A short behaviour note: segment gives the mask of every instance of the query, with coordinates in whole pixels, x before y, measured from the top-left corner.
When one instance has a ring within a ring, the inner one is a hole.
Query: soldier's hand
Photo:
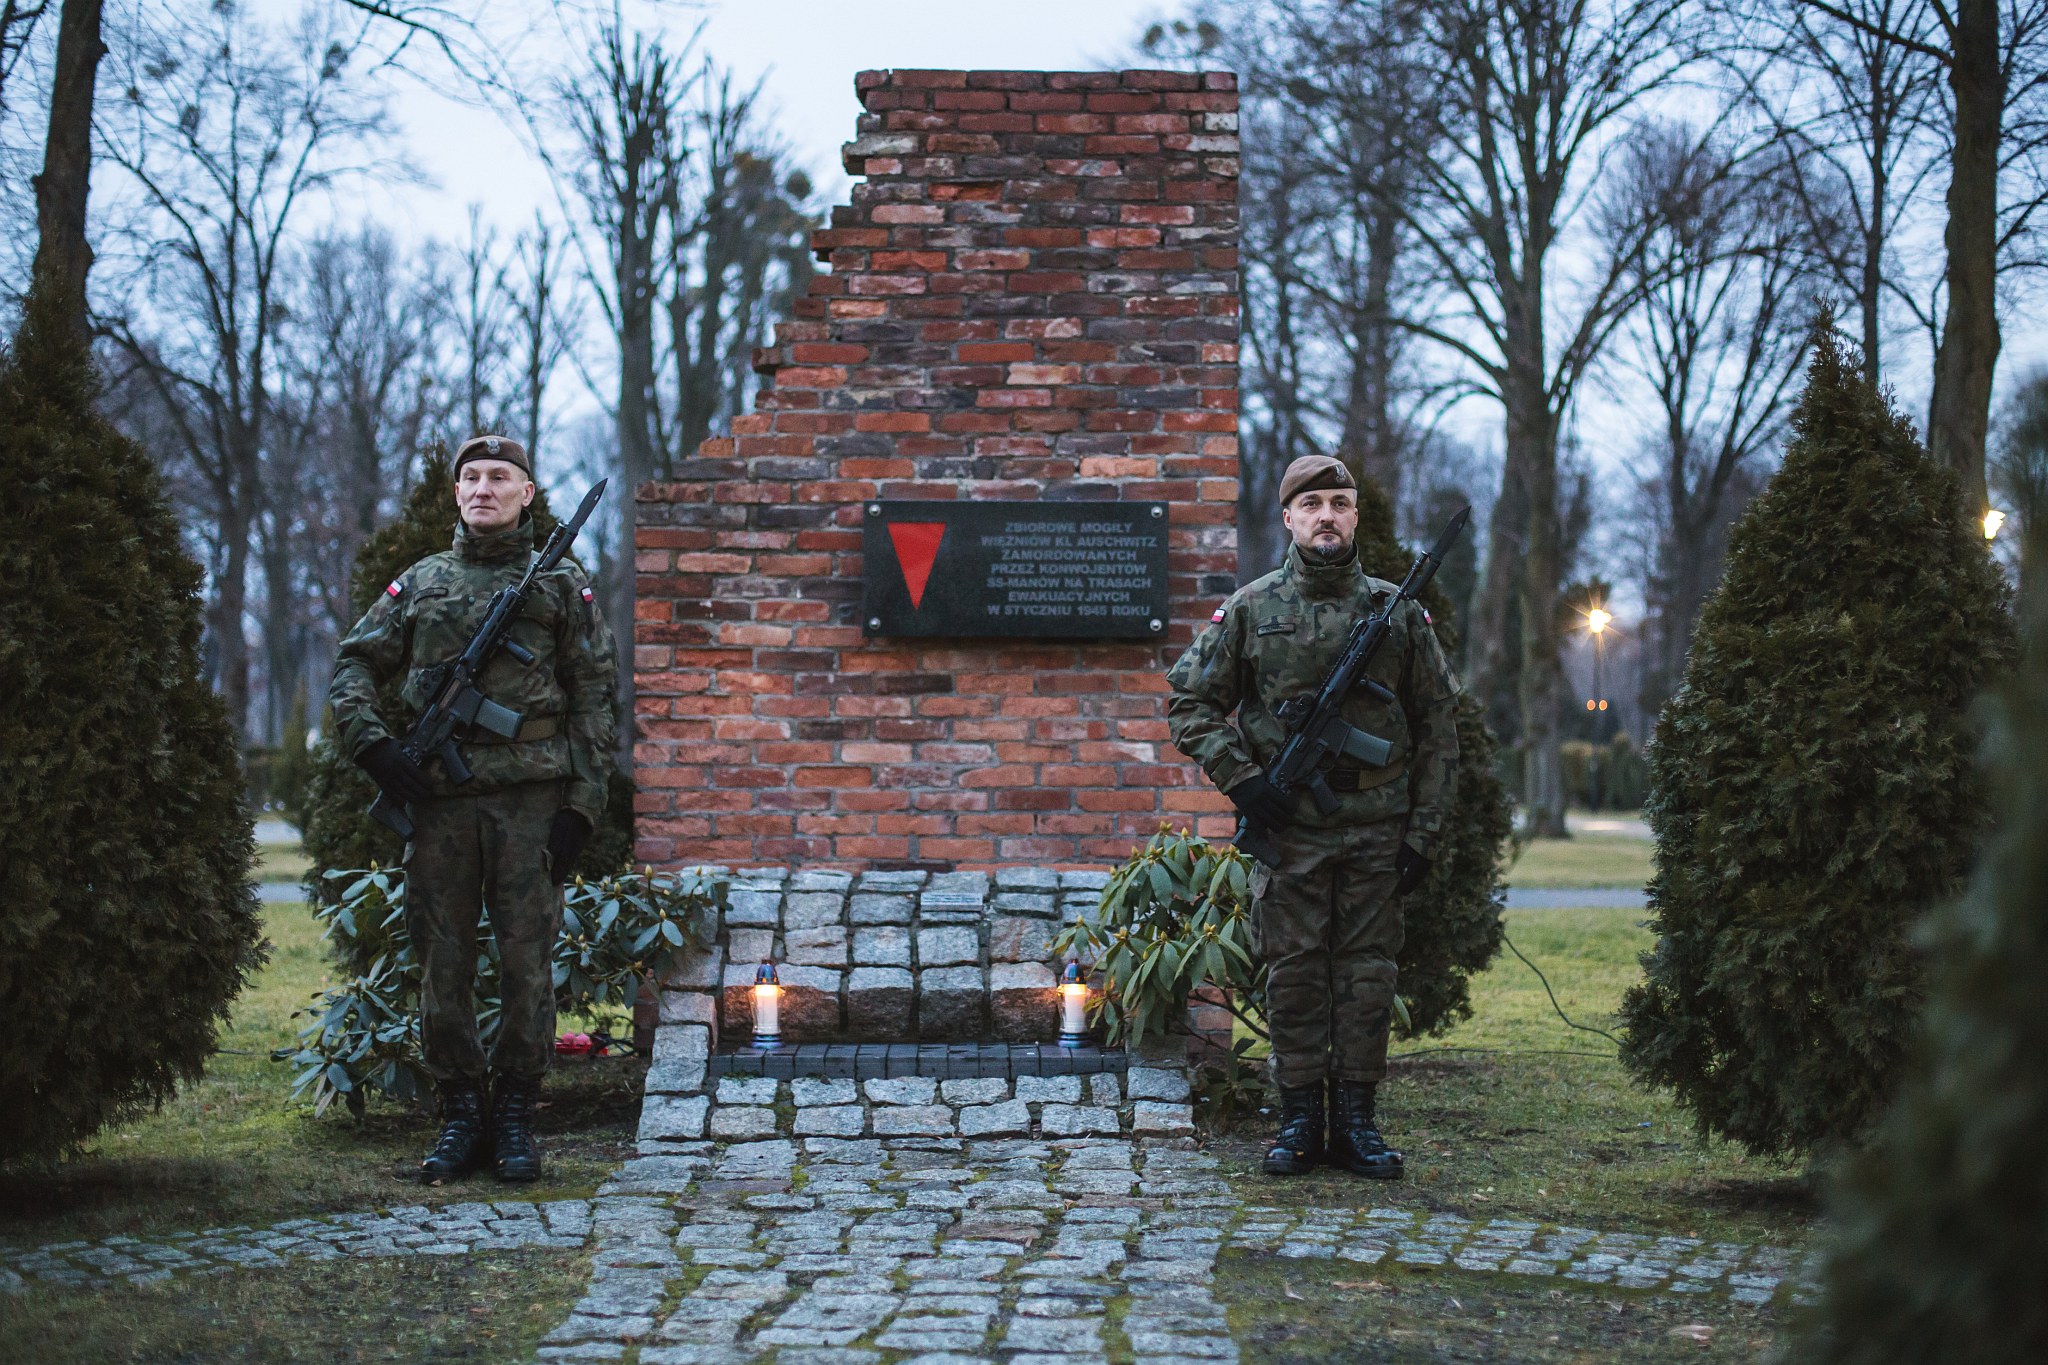
[[[1255,825],[1270,830],[1286,829],[1294,822],[1292,804],[1263,773],[1255,773],[1230,788],[1224,793],[1242,815]]]
[[[395,738],[387,737],[375,742],[360,754],[356,761],[386,794],[401,804],[410,804],[424,799],[431,794],[429,780],[424,770],[408,756],[399,742]]]
[[[1397,875],[1396,894],[1405,895],[1411,892],[1423,882],[1431,868],[1431,860],[1404,842],[1397,852],[1395,864]]]
[[[580,813],[566,807],[556,812],[551,825],[547,848],[551,879],[557,886],[566,884],[575,863],[588,840],[591,830],[590,824]]]

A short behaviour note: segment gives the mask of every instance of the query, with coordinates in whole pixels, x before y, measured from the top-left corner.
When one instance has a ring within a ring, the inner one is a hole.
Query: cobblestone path
[[[539,1348],[541,1360],[649,1365],[710,1365],[771,1360],[780,1365],[1078,1365],[1121,1353],[1148,1365],[1213,1365],[1239,1357],[1212,1289],[1219,1255],[1228,1250],[1516,1275],[1674,1295],[1717,1295],[1756,1305],[1799,1294],[1793,1253],[1781,1248],[1382,1208],[1288,1208],[1249,1202],[1187,1138],[1012,1140],[810,1138],[730,1144],[629,1161],[594,1201],[478,1202],[408,1207],[143,1239],[118,1237],[0,1252],[0,1291],[31,1292],[38,1286],[90,1288],[306,1260],[596,1245],[592,1278],[585,1296]]]
[[[779,1365],[970,1365],[1078,1365],[1124,1354],[1146,1365],[1210,1365],[1239,1358],[1212,1288],[1219,1254],[1227,1249],[1557,1278],[1561,1281],[1764,1303],[1791,1291],[1792,1253],[1776,1248],[1371,1208],[1289,1209],[1247,1203],[1186,1140],[807,1140],[769,1140],[631,1162],[598,1205],[596,1263],[589,1293],[539,1350],[542,1360],[660,1365],[727,1365],[772,1359]]]

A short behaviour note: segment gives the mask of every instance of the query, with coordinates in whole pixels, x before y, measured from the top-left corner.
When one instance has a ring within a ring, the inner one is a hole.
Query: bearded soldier
[[[414,833],[407,847],[406,924],[422,968],[422,1037],[425,1060],[440,1092],[443,1127],[421,1170],[433,1182],[465,1175],[489,1149],[500,1180],[529,1182],[540,1175],[540,1153],[531,1129],[542,1078],[553,1056],[556,1010],[551,960],[562,920],[562,886],[603,809],[614,742],[615,646],[582,569],[566,559],[541,577],[511,630],[513,644],[492,657],[477,681],[489,699],[524,716],[510,740],[480,730],[463,742],[461,754],[475,776],[458,786],[435,760],[416,764],[394,736],[406,727],[377,711],[378,686],[402,675],[401,705],[414,715],[428,703],[432,670],[460,654],[481,623],[495,592],[520,580],[536,556],[530,459],[522,445],[503,436],[483,435],[460,446],[453,468],[460,517],[451,550],[425,557],[398,577],[341,643],[330,699],[341,744],[391,800],[411,807]],[[480,913],[487,904],[499,952],[503,1001],[498,1033],[488,1060],[481,1046],[473,1001]]]
[[[1347,758],[1324,775],[1338,802],[1327,815],[1305,799],[1283,797],[1264,772],[1287,738],[1279,707],[1321,686],[1357,620],[1386,609],[1397,598],[1398,586],[1367,575],[1357,562],[1357,486],[1342,461],[1307,455],[1289,465],[1280,488],[1281,517],[1292,538],[1282,567],[1232,594],[1169,674],[1171,736],[1247,818],[1278,835],[1278,864],[1256,864],[1252,879],[1254,944],[1269,968],[1268,1019],[1282,1124],[1263,1165],[1269,1174],[1304,1174],[1325,1159],[1365,1177],[1398,1178],[1403,1161],[1378,1132],[1375,1095],[1383,1078],[1403,927],[1401,898],[1422,882],[1443,823],[1456,766],[1455,682],[1422,607],[1411,599],[1395,607],[1389,636],[1366,674],[1394,697],[1390,703],[1360,685],[1342,707],[1344,721],[1393,745],[1386,764],[1369,769]],[[1325,1085],[1329,1090],[1329,1132],[1325,1141]]]

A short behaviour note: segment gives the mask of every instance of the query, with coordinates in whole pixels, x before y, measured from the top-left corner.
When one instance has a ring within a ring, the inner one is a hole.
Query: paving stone
[[[859,1105],[801,1108],[796,1113],[793,1130],[798,1136],[826,1136],[857,1137],[862,1134],[866,1120],[866,1111]]]
[[[855,1104],[859,1098],[858,1083],[850,1078],[797,1077],[791,1083],[793,1100],[799,1108],[816,1106]]]
[[[876,1136],[945,1135],[957,1131],[953,1109],[943,1105],[914,1106],[879,1106],[870,1111],[872,1128]]]
[[[1138,1101],[1132,1107],[1132,1125],[1134,1133],[1148,1134],[1192,1133],[1194,1129],[1192,1104]]]
[[[1182,1103],[1190,1099],[1190,1083],[1184,1071],[1132,1065],[1126,1073],[1126,1089],[1131,1100],[1148,1100]]]
[[[875,1078],[863,1082],[863,1090],[869,1100],[880,1105],[931,1105],[938,1095],[938,1081],[932,1077],[912,1076],[889,1079]]]
[[[1015,1083],[1015,1098],[1022,1101],[1068,1104],[1079,1104],[1082,1094],[1081,1078],[1074,1076],[1027,1076],[1017,1076]]]
[[[776,1101],[779,1082],[771,1078],[728,1077],[718,1080],[716,1095],[719,1105],[771,1105]]]
[[[776,1116],[774,1110],[762,1107],[722,1106],[712,1111],[709,1128],[713,1137],[732,1138],[746,1138],[765,1137],[776,1132]]]
[[[1003,1077],[947,1079],[940,1086],[941,1095],[947,1103],[956,1105],[996,1103],[1010,1098],[1010,1082]]]
[[[1120,1131],[1118,1119],[1114,1109],[1073,1105],[1047,1104],[1041,1110],[1039,1118],[1041,1131],[1050,1136],[1090,1133],[1115,1134]]]

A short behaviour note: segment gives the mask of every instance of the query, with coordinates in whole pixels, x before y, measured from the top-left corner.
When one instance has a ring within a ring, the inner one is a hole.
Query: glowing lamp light
[[[1062,1020],[1058,1044],[1065,1047],[1085,1046],[1088,1040],[1086,1012],[1088,992],[1079,962],[1070,960],[1064,968],[1059,988],[1061,997]]]
[[[782,990],[773,963],[765,962],[759,966],[753,988],[754,1016],[753,1044],[756,1049],[772,1050],[780,1047],[782,1042],[779,1027],[779,998]]]
[[[2002,526],[2006,518],[2006,513],[1996,509],[1990,509],[1983,515],[1982,522],[1984,538],[1989,541],[1995,538]]]
[[[1600,608],[1594,608],[1588,612],[1588,628],[1593,634],[1598,635],[1610,624],[1613,618],[1609,612]]]

